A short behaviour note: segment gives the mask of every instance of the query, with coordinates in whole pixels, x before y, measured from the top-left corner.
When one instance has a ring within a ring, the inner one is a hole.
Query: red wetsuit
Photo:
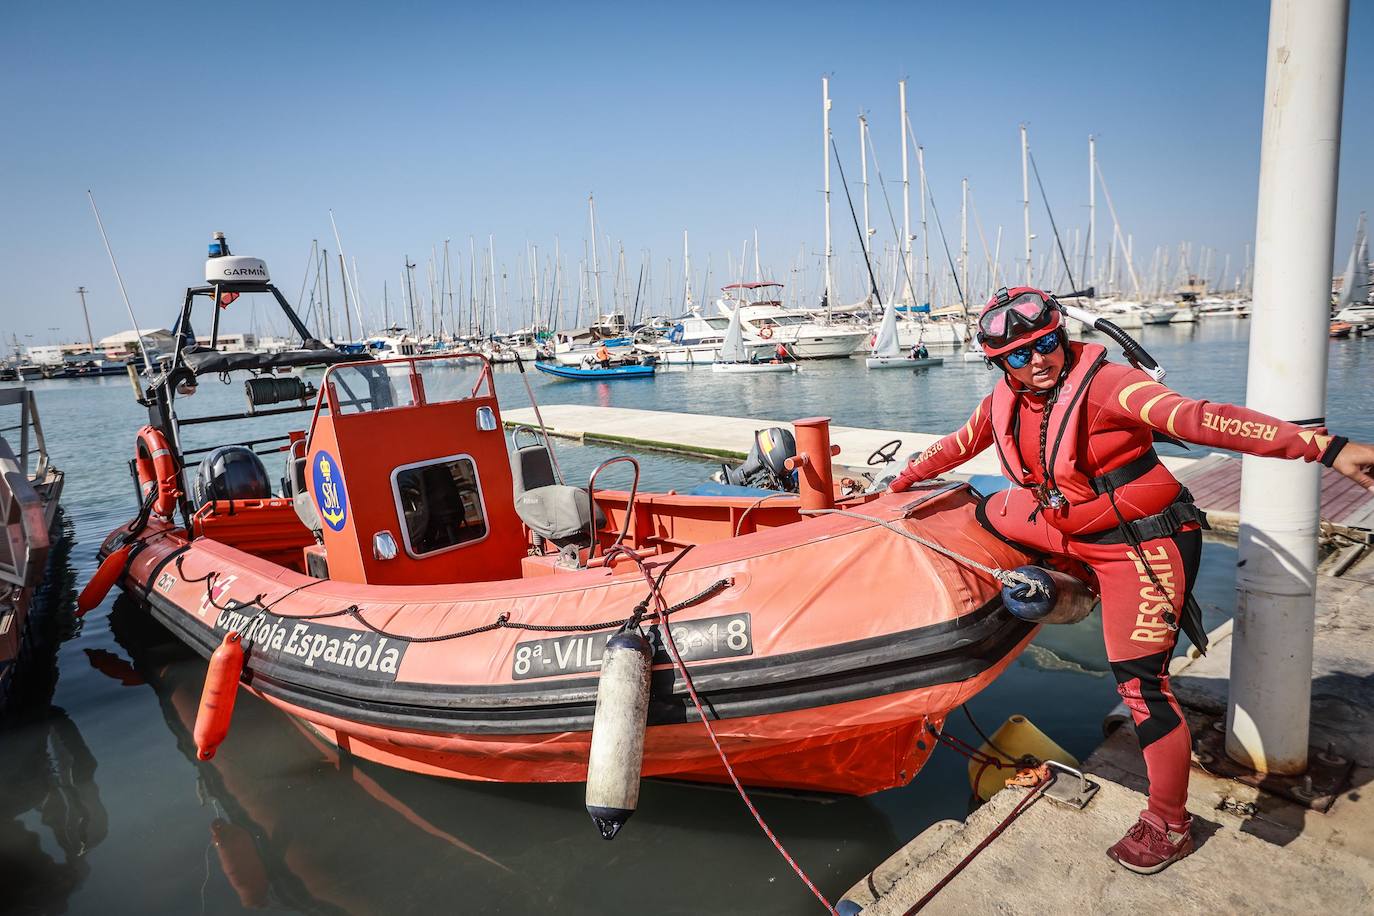
[[[915,456],[890,487],[898,491],[952,469],[994,444],[1007,476],[1022,485],[991,496],[979,507],[979,520],[995,534],[1039,554],[1077,559],[1094,571],[1102,603],[1104,640],[1120,694],[1131,710],[1145,758],[1150,785],[1149,808],[1171,825],[1183,824],[1191,748],[1189,732],[1168,683],[1167,670],[1177,636],[1176,625],[1197,573],[1202,534],[1197,522],[1182,522],[1174,532],[1132,543],[1121,530],[1124,522],[1155,521],[1187,494],[1166,467],[1153,459],[1153,436],[1156,432],[1190,442],[1265,456],[1321,461],[1329,465],[1346,441],[1241,407],[1185,398],[1136,369],[1103,361],[1104,351],[1091,345],[1072,344],[1071,370],[1060,389],[1078,382],[1079,392],[1015,393],[1005,377],[962,427]],[[1033,488],[1046,486],[1046,464],[1050,465],[1058,506],[1052,507]],[[1118,471],[1110,487],[1091,480]]]

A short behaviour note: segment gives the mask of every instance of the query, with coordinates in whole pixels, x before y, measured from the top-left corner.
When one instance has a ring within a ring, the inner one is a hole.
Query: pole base
[[[1225,749],[1225,719],[1207,720],[1203,727],[1194,727],[1194,763],[1210,774],[1249,785],[1320,813],[1327,812],[1340,794],[1350,787],[1354,761],[1314,745],[1309,752],[1309,766],[1305,773],[1297,775],[1264,774],[1248,769],[1227,756]]]

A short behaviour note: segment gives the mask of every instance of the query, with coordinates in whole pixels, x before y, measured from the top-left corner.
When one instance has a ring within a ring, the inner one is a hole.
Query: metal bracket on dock
[[[1081,771],[1054,760],[1046,761],[1052,776],[1052,780],[1045,789],[1043,794],[1051,800],[1080,811],[1086,808],[1101,786],[1088,778]]]

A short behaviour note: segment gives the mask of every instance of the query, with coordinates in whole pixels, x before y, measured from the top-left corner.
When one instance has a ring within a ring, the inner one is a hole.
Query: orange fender
[[[193,733],[199,759],[206,760],[213,758],[218,747],[227,736],[244,662],[244,654],[240,633],[231,630],[210,658]]]
[[[124,572],[133,544],[126,544],[109,554],[101,564],[91,579],[82,590],[77,600],[77,617],[81,617],[87,612],[97,606],[104,600],[111,588]]]

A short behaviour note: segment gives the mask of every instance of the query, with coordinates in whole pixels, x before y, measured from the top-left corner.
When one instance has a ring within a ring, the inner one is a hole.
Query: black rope
[[[662,614],[646,614],[652,593],[636,605],[627,618],[583,624],[536,624],[511,621],[509,612],[503,612],[492,622],[458,632],[425,636],[410,636],[391,632],[375,625],[366,619],[361,608],[355,604],[337,610],[306,614],[281,614],[271,609],[289,597],[326,579],[307,583],[289,591],[268,604],[263,604],[264,594],[260,593],[250,600],[233,606],[216,602],[213,591],[217,573],[212,571],[199,578],[185,576],[179,555],[175,566],[185,582],[206,582],[206,602],[217,610],[237,612],[257,607],[260,613],[270,613],[282,620],[320,620],[348,616],[375,634],[398,641],[421,644],[453,640],[505,628],[534,632],[565,633],[583,633],[637,626],[644,620],[664,619],[671,614],[704,601],[733,585],[733,578],[721,578],[696,594],[667,608]],[[688,551],[684,550],[664,567],[654,585],[654,590],[660,589],[668,572]],[[633,552],[622,546],[613,551],[624,552],[639,560]]]
[[[870,279],[870,290],[876,299],[879,306],[883,305],[878,287],[868,255],[867,242],[858,223],[853,201],[848,188],[847,183],[836,145],[832,135],[830,135],[830,143],[846,196],[856,232],[860,240],[860,247]]]
[[[1070,290],[1076,291],[1077,287],[1073,279],[1071,267],[1063,246],[1062,240],[1058,231],[1040,175],[1032,153],[1027,146],[1027,155],[1036,179],[1052,228],[1060,255],[1065,268]]]

